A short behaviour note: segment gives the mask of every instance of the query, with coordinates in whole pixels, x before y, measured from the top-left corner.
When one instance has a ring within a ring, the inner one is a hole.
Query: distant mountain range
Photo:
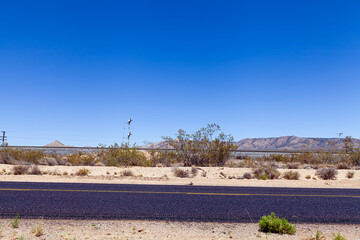
[[[341,149],[344,144],[344,138],[308,138],[293,136],[281,136],[283,137],[259,138],[247,138],[233,143],[239,146],[238,149],[241,150],[275,150],[273,151],[282,150],[292,150],[317,149],[325,149],[329,147],[333,144],[333,148]],[[151,143],[147,145],[141,147],[148,148],[168,148],[166,142],[162,141],[155,143]],[[358,146],[360,145],[360,139],[353,138],[353,143]]]

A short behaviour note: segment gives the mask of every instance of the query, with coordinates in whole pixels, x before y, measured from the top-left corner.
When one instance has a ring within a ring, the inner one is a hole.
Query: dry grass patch
[[[350,179],[354,177],[355,173],[354,171],[348,171],[346,177]]]
[[[85,168],[81,168],[83,169],[79,169],[75,174],[75,175],[80,176],[88,176],[86,175],[90,174],[90,170]]]
[[[181,178],[188,178],[190,176],[190,172],[188,170],[184,170],[179,168],[175,168],[171,170],[173,171],[175,176]]]
[[[16,165],[14,166],[13,167],[13,174],[16,175],[21,175],[28,174],[29,168],[29,166],[27,165]]]
[[[40,169],[37,165],[32,165],[29,170],[28,174],[31,175],[42,175],[42,173]]]
[[[335,180],[338,173],[338,172],[335,168],[331,167],[324,167],[319,169],[318,169],[315,174],[317,176],[321,179],[326,180]]]
[[[349,169],[352,167],[347,163],[344,162],[342,163],[337,164],[337,169]]]
[[[120,174],[123,176],[134,176],[134,173],[130,170],[125,170]]]
[[[244,180],[245,179],[253,179],[254,178],[252,174],[249,172],[245,173],[243,175]]]
[[[297,171],[288,171],[284,173],[283,174],[283,178],[289,180],[299,180],[300,176],[300,173]]]

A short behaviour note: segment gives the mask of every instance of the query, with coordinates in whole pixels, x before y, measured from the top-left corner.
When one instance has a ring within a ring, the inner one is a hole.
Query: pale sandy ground
[[[1,239],[8,240],[19,239],[22,235],[24,239],[75,240],[89,239],[98,240],[106,239],[110,240],[129,239],[158,239],[177,240],[192,239],[190,240],[205,239],[231,239],[254,240],[260,239],[275,240],[281,240],[290,239],[294,240],[309,239],[314,236],[317,230],[321,230],[327,239],[333,239],[333,233],[340,234],[350,240],[356,240],[360,239],[360,225],[345,225],[299,224],[296,226],[297,232],[293,235],[268,234],[260,232],[256,223],[251,224],[237,223],[205,223],[183,222],[143,221],[101,221],[97,220],[93,221],[83,220],[72,221],[68,220],[24,220],[20,219],[19,228],[11,228],[10,219],[0,219],[1,228],[0,229]],[[43,235],[38,238],[31,230],[41,224],[43,228]]]
[[[149,221],[99,221],[93,220],[89,221],[77,220],[20,220],[20,225],[18,229],[13,229],[10,225],[10,219],[0,219],[0,225],[1,239],[18,239],[23,235],[25,239],[127,239],[260,239],[266,239],[271,240],[280,239],[310,239],[319,229],[325,234],[327,239],[333,239],[332,233],[340,233],[349,240],[360,240],[360,225],[306,224],[297,224],[297,232],[294,236],[273,234],[266,234],[258,231],[258,224],[228,223],[200,223]],[[82,177],[73,175],[80,169],[84,167],[72,166],[40,166],[41,171],[46,171],[54,175],[45,174],[40,176],[28,175],[11,175],[13,165],[0,165],[0,181],[47,182],[107,183],[118,184],[163,184],[186,185],[190,184],[197,185],[220,186],[250,186],[273,187],[299,187],[322,188],[360,188],[360,170],[350,170],[355,172],[354,178],[350,179],[346,178],[347,170],[340,170],[336,180],[314,180],[315,170],[299,169],[291,171],[298,171],[301,175],[300,180],[287,180],[283,179],[277,180],[235,179],[241,177],[246,172],[251,172],[250,168],[230,168],[206,167],[199,169],[196,177],[184,178],[174,177],[173,168],[161,167],[130,167],[126,168],[110,167],[85,167],[90,170],[89,176]],[[41,223],[43,224],[44,236],[37,237],[31,232],[31,228]],[[119,176],[125,170],[131,170],[135,176],[129,177]],[[289,169],[278,169],[283,173]],[[306,179],[305,175],[310,175],[312,179]],[[192,168],[180,168],[190,171]],[[206,171],[206,178],[202,173]],[[69,175],[63,175],[65,171]]]
[[[67,182],[90,183],[132,184],[156,184],[179,185],[185,185],[190,184],[197,185],[220,186],[248,186],[271,187],[296,187],[319,188],[360,188],[360,170],[349,170],[356,173],[352,179],[345,178],[348,170],[338,170],[337,180],[320,180],[314,175],[316,170],[310,169],[299,169],[291,171],[298,171],[301,175],[299,180],[290,180],[280,179],[276,180],[236,179],[238,177],[242,177],[244,173],[251,172],[251,168],[235,168],[205,167],[199,168],[196,177],[182,178],[175,177],[171,167],[129,167],[125,168],[115,167],[108,167],[88,166],[84,167],[78,166],[40,166],[41,171],[46,171],[52,174],[58,174],[56,175],[7,175],[12,172],[13,165],[8,165],[0,164],[0,181],[48,182]],[[80,168],[85,168],[90,170],[89,176],[80,176],[70,175],[76,173]],[[125,170],[131,170],[135,176],[129,177],[124,177],[120,174]],[[282,173],[290,170],[288,169],[277,169]],[[310,175],[311,179],[306,179],[306,175]],[[182,168],[180,169],[191,170],[191,168]],[[203,176],[203,172],[206,172],[206,177]],[[66,171],[68,175],[63,175]],[[316,181],[312,178],[316,177]]]

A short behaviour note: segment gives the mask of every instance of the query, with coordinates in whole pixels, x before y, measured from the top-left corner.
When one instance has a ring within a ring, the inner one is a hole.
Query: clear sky
[[[148,1],[80,1],[70,0],[54,1],[42,0],[30,1],[4,0],[0,3],[0,130],[7,130],[9,145],[44,145],[57,139],[65,144],[79,146],[95,146],[99,143],[109,144],[122,141],[124,123],[130,117],[134,119],[132,129],[133,135],[132,142],[141,145],[146,141],[160,141],[162,136],[174,136],[179,128],[192,132],[210,123],[218,123],[225,133],[231,133],[236,140],[249,137],[271,137],[293,135],[304,137],[335,137],[338,132],[360,138],[360,96],[360,1],[308,1],[302,0],[266,1],[209,1],[180,0]]]

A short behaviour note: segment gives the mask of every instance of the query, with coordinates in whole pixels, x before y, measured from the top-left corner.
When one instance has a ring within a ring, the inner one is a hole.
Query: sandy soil
[[[360,239],[360,225],[346,225],[298,224],[296,227],[297,231],[295,235],[267,234],[259,231],[258,224],[226,223],[205,223],[183,222],[142,221],[94,221],[80,220],[76,221],[64,220],[24,220],[20,219],[19,228],[13,228],[10,223],[12,219],[0,219],[0,233],[1,239],[7,240],[18,239],[23,235],[23,239],[49,239],[54,240],[61,239],[65,240],[96,239],[160,239],[178,240],[189,239],[237,239],[250,240],[265,239],[270,240],[297,239],[311,239],[319,229],[326,237],[326,239],[333,239],[333,234],[340,234],[350,240],[356,240]],[[41,224],[43,235],[36,237],[34,229]]]
[[[299,169],[291,171],[298,171],[301,175],[299,180],[290,180],[280,179],[276,180],[236,179],[242,177],[244,173],[252,171],[248,168],[230,168],[208,167],[198,168],[198,172],[196,176],[191,176],[187,178],[179,178],[174,175],[173,168],[167,167],[130,167],[126,168],[89,166],[84,167],[76,166],[40,166],[41,171],[46,172],[46,174],[40,175],[12,175],[12,165],[8,165],[0,164],[0,181],[48,182],[68,182],[91,183],[133,184],[163,184],[184,185],[189,184],[198,185],[221,186],[250,186],[273,187],[296,187],[319,188],[360,188],[360,170],[350,170],[356,173],[352,179],[345,177],[349,170],[338,170],[337,180],[320,180],[315,175],[316,170],[310,169]],[[75,173],[82,168],[89,169],[90,173],[88,176],[76,176]],[[129,177],[121,176],[124,170],[130,170],[134,175]],[[282,173],[290,170],[288,169],[278,169]],[[191,171],[191,168],[180,168],[182,169]],[[306,179],[307,174],[311,176],[311,179]]]

